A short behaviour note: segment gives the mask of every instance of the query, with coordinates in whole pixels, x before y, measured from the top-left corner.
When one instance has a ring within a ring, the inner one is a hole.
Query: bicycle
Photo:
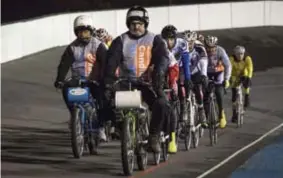
[[[127,91],[115,91],[115,106],[116,112],[119,116],[118,122],[120,122],[122,126],[121,133],[121,152],[123,171],[126,176],[132,175],[134,169],[135,159],[135,155],[139,170],[145,170],[147,166],[148,156],[146,149],[147,141],[149,134],[149,129],[150,115],[148,110],[146,106],[142,103],[141,92],[135,89],[137,85],[138,86],[144,86],[149,88],[153,92],[150,88],[148,83],[135,78],[119,78],[113,85],[113,90],[115,90],[117,84],[127,83]]]
[[[219,117],[219,112],[216,99],[215,92],[215,85],[214,80],[209,80],[207,90],[208,88],[208,94],[209,92],[208,99],[208,109],[206,114],[208,117],[209,132],[210,138],[210,145],[212,146],[216,144],[218,139],[217,129],[219,126],[219,122],[218,115]]]
[[[198,106],[196,102],[195,94],[194,94],[193,90],[190,90],[189,95],[190,96],[186,97],[184,85],[181,85],[182,89],[183,97],[187,99],[185,101],[184,105],[185,105],[183,113],[184,113],[181,120],[178,120],[177,127],[177,133],[178,137],[177,138],[179,143],[179,137],[184,136],[182,137],[184,140],[185,148],[187,151],[191,148],[191,144],[192,142],[194,148],[198,147],[199,141],[199,140],[203,135],[204,131],[199,122]]]
[[[187,99],[187,106],[189,113],[189,122],[187,128],[192,135],[191,139],[192,139],[193,144],[193,148],[197,148],[199,143],[199,139],[203,136],[204,132],[203,128],[201,127],[201,123],[199,122],[200,118],[199,113],[199,109],[198,105],[196,101],[195,95],[193,91],[194,90],[191,90]],[[189,149],[187,146],[187,150]]]
[[[64,83],[64,85],[68,85],[71,82],[77,81],[76,87],[69,86],[67,90],[68,94],[67,95],[67,99],[68,103],[72,105],[71,122],[71,139],[72,151],[75,158],[80,158],[83,154],[85,148],[88,147],[90,154],[97,154],[98,141],[97,126],[98,126],[97,113],[98,105],[95,100],[90,93],[90,89],[88,85],[91,83],[97,86],[99,86],[98,82],[88,80],[84,78],[75,79],[73,78],[68,78]]]

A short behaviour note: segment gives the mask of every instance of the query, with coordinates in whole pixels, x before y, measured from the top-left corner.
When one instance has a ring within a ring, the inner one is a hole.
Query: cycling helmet
[[[91,31],[92,34],[93,32],[93,28],[94,30],[93,23],[93,22],[90,16],[85,15],[81,15],[81,16],[76,17],[74,21],[74,32],[77,37],[77,35],[79,30],[82,29],[87,29]]]
[[[175,26],[171,25],[166,25],[168,26],[165,26],[162,30],[161,34],[162,38],[166,39],[171,38],[176,38],[177,34],[177,28]]]
[[[204,42],[204,38],[205,40],[204,35],[200,34],[199,35],[198,33],[198,37],[197,37],[199,41]]]
[[[189,31],[185,31],[184,34],[184,36],[187,41],[196,41],[197,39],[197,33],[193,31],[187,30]]]
[[[128,28],[129,28],[131,21],[135,20],[139,20],[144,22],[145,24],[145,28],[147,28],[149,23],[149,18],[147,10],[144,7],[140,6],[134,6],[130,8],[127,13],[126,18],[126,24]]]
[[[96,32],[96,36],[97,36],[99,40],[105,40],[107,38],[108,34],[108,32],[103,28],[99,28]]]
[[[205,42],[205,46],[206,45],[209,47],[215,47],[216,46],[218,42],[218,38],[215,36],[207,36],[204,41]]]
[[[238,54],[245,54],[245,47],[243,46],[237,45],[233,50],[235,55]]]

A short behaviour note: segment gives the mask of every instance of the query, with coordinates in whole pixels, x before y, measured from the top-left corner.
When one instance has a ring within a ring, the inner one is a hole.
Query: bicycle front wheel
[[[217,119],[218,117],[216,109],[217,109],[216,104],[214,99],[212,99],[210,103],[209,112],[209,129],[210,141],[210,145],[212,146],[216,144],[217,142]]]
[[[73,154],[75,158],[79,158],[82,156],[84,149],[84,126],[82,125],[81,118],[83,114],[81,113],[83,112],[81,109],[77,108],[75,108],[72,113],[71,122],[71,143]]]
[[[123,171],[126,176],[128,176],[132,175],[134,167],[135,159],[135,153],[134,155],[135,147],[135,120],[134,116],[128,114],[123,118],[121,138],[121,151],[122,161]]]

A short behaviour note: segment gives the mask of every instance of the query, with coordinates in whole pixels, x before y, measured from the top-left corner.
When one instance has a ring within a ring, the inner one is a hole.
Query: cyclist
[[[207,128],[208,126],[204,108],[203,95],[203,89],[206,88],[207,82],[207,70],[208,62],[207,55],[206,51],[204,47],[196,44],[197,40],[197,36],[196,32],[192,31],[186,31],[184,35],[188,43],[188,47],[190,59],[190,63],[191,79],[194,85],[193,90],[196,96],[200,117],[200,120],[203,128]]]
[[[251,56],[247,55],[245,52],[245,47],[243,46],[237,45],[233,51],[233,55],[229,57],[231,62],[232,68],[231,82],[232,92],[233,114],[232,119],[232,123],[237,121],[235,106],[236,96],[236,89],[238,82],[236,81],[242,81],[243,83],[244,91],[245,95],[244,106],[246,109],[250,104],[250,100],[249,96],[250,92],[251,80],[253,73],[253,64]]]
[[[149,66],[153,66],[152,76],[142,78],[145,79],[152,80],[152,85],[158,97],[154,97],[154,96],[144,88],[140,88],[144,100],[152,111],[152,117],[150,125],[149,147],[153,152],[161,152],[159,137],[163,125],[162,123],[167,119],[169,119],[172,111],[169,102],[167,101],[163,90],[165,82],[165,74],[166,74],[169,61],[169,55],[164,42],[159,36],[152,33],[147,30],[149,19],[147,10],[140,6],[134,6],[128,10],[126,18],[126,24],[129,30],[114,39],[108,51],[107,63],[104,80],[105,84],[105,95],[108,101],[111,100],[111,85],[116,77],[115,73],[118,66],[120,70],[118,74],[122,77],[135,77],[148,76],[144,74],[148,71]],[[175,154],[177,150],[175,138],[171,135],[171,142],[170,140],[168,151]]]
[[[182,61],[189,65],[189,57],[187,49],[187,42],[182,38],[177,38],[177,29],[175,26],[171,25],[167,25],[162,29],[161,34],[162,38],[166,41],[167,47],[170,53],[170,60],[168,72],[169,73],[168,78],[169,76],[169,87],[174,89],[176,95],[177,97],[179,93],[179,97],[181,102],[181,116],[183,116],[184,112],[185,98],[181,97],[181,93],[178,88],[179,88],[177,82],[179,78],[179,63]],[[188,90],[189,92],[189,87],[191,86],[190,73],[189,67],[187,67],[186,70],[182,70],[186,73],[185,77],[186,76],[184,83],[187,92]]]
[[[214,80],[215,86],[215,91],[217,103],[219,110],[219,114],[220,128],[225,128],[225,127],[227,123],[225,113],[223,107],[224,88],[227,89],[230,85],[229,81],[231,74],[231,64],[228,56],[224,48],[218,45],[218,38],[214,36],[207,36],[204,41],[206,49],[208,53],[208,77],[213,80]]]
[[[203,34],[200,34],[199,32],[197,39],[200,43],[200,44],[204,44],[204,39],[205,39]]]
[[[112,36],[110,35],[109,34],[104,28],[98,28],[100,29],[96,30],[96,35],[100,41],[104,43],[107,47],[108,48],[109,48],[112,42]]]
[[[69,69],[71,69],[72,78],[85,77],[88,79],[93,79],[99,82],[102,78],[103,70],[103,64],[106,60],[107,51],[104,45],[97,39],[92,36],[93,30],[93,23],[90,17],[85,15],[81,15],[74,19],[74,32],[77,38],[67,47],[63,54],[60,62],[58,66],[57,76],[54,85],[57,88],[62,88],[63,86],[62,92],[63,98],[71,114],[72,110],[72,106],[69,105],[67,101],[67,90],[69,86],[76,86],[75,81],[71,82],[67,85],[63,85],[64,81]],[[101,93],[99,87],[94,86],[90,84],[91,93],[94,98],[100,103],[99,93]],[[99,135],[102,140],[106,140],[106,136],[101,126],[100,130]],[[101,118],[99,113],[99,119],[102,124]]]

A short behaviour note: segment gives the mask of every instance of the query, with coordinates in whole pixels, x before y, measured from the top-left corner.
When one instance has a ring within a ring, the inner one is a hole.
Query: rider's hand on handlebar
[[[223,82],[224,86],[224,88],[227,89],[229,88],[230,84],[229,80],[224,80],[224,84]]]
[[[201,75],[201,81],[202,83],[205,87],[205,89],[208,85],[208,80],[207,76],[203,75]]]
[[[62,89],[64,85],[64,83],[60,81],[55,81],[54,83],[54,87],[57,89]]]

